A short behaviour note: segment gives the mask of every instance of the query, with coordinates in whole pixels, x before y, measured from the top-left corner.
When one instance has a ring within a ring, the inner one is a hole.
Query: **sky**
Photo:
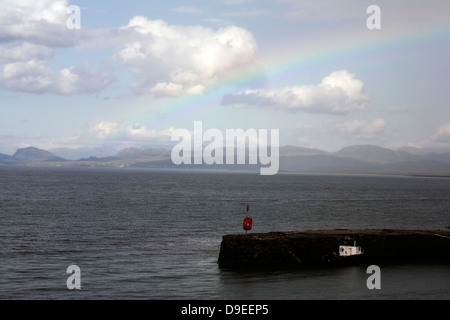
[[[172,146],[171,133],[178,128],[193,130],[194,121],[202,121],[203,129],[279,129],[280,144],[319,149],[333,152],[350,145],[368,144],[397,149],[407,146],[419,148],[450,149],[450,2],[446,0],[370,0],[321,0],[313,1],[291,0],[182,0],[172,1],[0,0],[0,153],[12,155],[18,148],[32,146],[48,150],[56,148],[107,147],[114,148]],[[367,10],[370,5],[378,6],[379,12]]]

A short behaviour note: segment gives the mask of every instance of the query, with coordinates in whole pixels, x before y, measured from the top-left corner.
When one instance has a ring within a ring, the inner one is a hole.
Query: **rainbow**
[[[162,99],[159,103],[164,115],[163,120],[158,116],[151,113],[144,116],[140,114],[133,115],[131,121],[141,123],[149,128],[165,126],[192,126],[192,119],[200,120],[211,117],[220,122],[222,115],[227,113],[226,108],[220,106],[222,98],[226,93],[232,93],[238,88],[246,88],[256,86],[264,75],[269,79],[271,85],[281,86],[289,84],[300,84],[297,79],[301,74],[303,78],[316,79],[321,79],[336,70],[325,69],[331,65],[340,63],[362,68],[371,66],[376,63],[382,63],[387,60],[400,59],[403,55],[416,46],[424,45],[432,41],[450,40],[450,24],[445,24],[426,28],[422,27],[411,27],[407,30],[400,29],[395,32],[380,30],[359,30],[357,35],[347,32],[339,37],[331,36],[325,40],[319,39],[312,43],[296,47],[275,48],[271,56],[260,59],[257,64],[263,67],[248,68],[244,71],[235,73],[222,79],[209,87],[206,93],[202,95],[186,95],[178,98]],[[189,118],[189,122],[182,121]]]

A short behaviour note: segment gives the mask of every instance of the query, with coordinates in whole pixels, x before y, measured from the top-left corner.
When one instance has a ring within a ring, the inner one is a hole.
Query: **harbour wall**
[[[363,259],[364,263],[377,264],[388,262],[437,262],[450,263],[450,230],[415,230],[381,229],[353,230],[340,229],[336,230],[325,230],[236,234],[223,235],[218,261],[219,267],[224,268],[243,268],[288,267],[311,266],[323,264],[323,256],[334,252],[338,253],[339,245],[354,245],[355,240],[357,246],[361,246],[364,250]]]

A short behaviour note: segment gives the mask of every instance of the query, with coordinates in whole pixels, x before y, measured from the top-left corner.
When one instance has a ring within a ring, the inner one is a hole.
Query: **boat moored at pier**
[[[334,252],[330,254],[327,254],[322,257],[323,262],[329,264],[349,264],[356,263],[362,260],[364,252],[363,248],[359,246],[356,246],[356,240],[353,246],[345,245],[340,245],[339,248],[338,253]]]

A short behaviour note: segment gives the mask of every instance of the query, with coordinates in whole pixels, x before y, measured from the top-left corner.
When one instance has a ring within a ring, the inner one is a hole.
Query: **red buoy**
[[[246,231],[248,231],[252,229],[252,218],[246,217],[245,219],[244,217],[243,224],[243,229]]]

